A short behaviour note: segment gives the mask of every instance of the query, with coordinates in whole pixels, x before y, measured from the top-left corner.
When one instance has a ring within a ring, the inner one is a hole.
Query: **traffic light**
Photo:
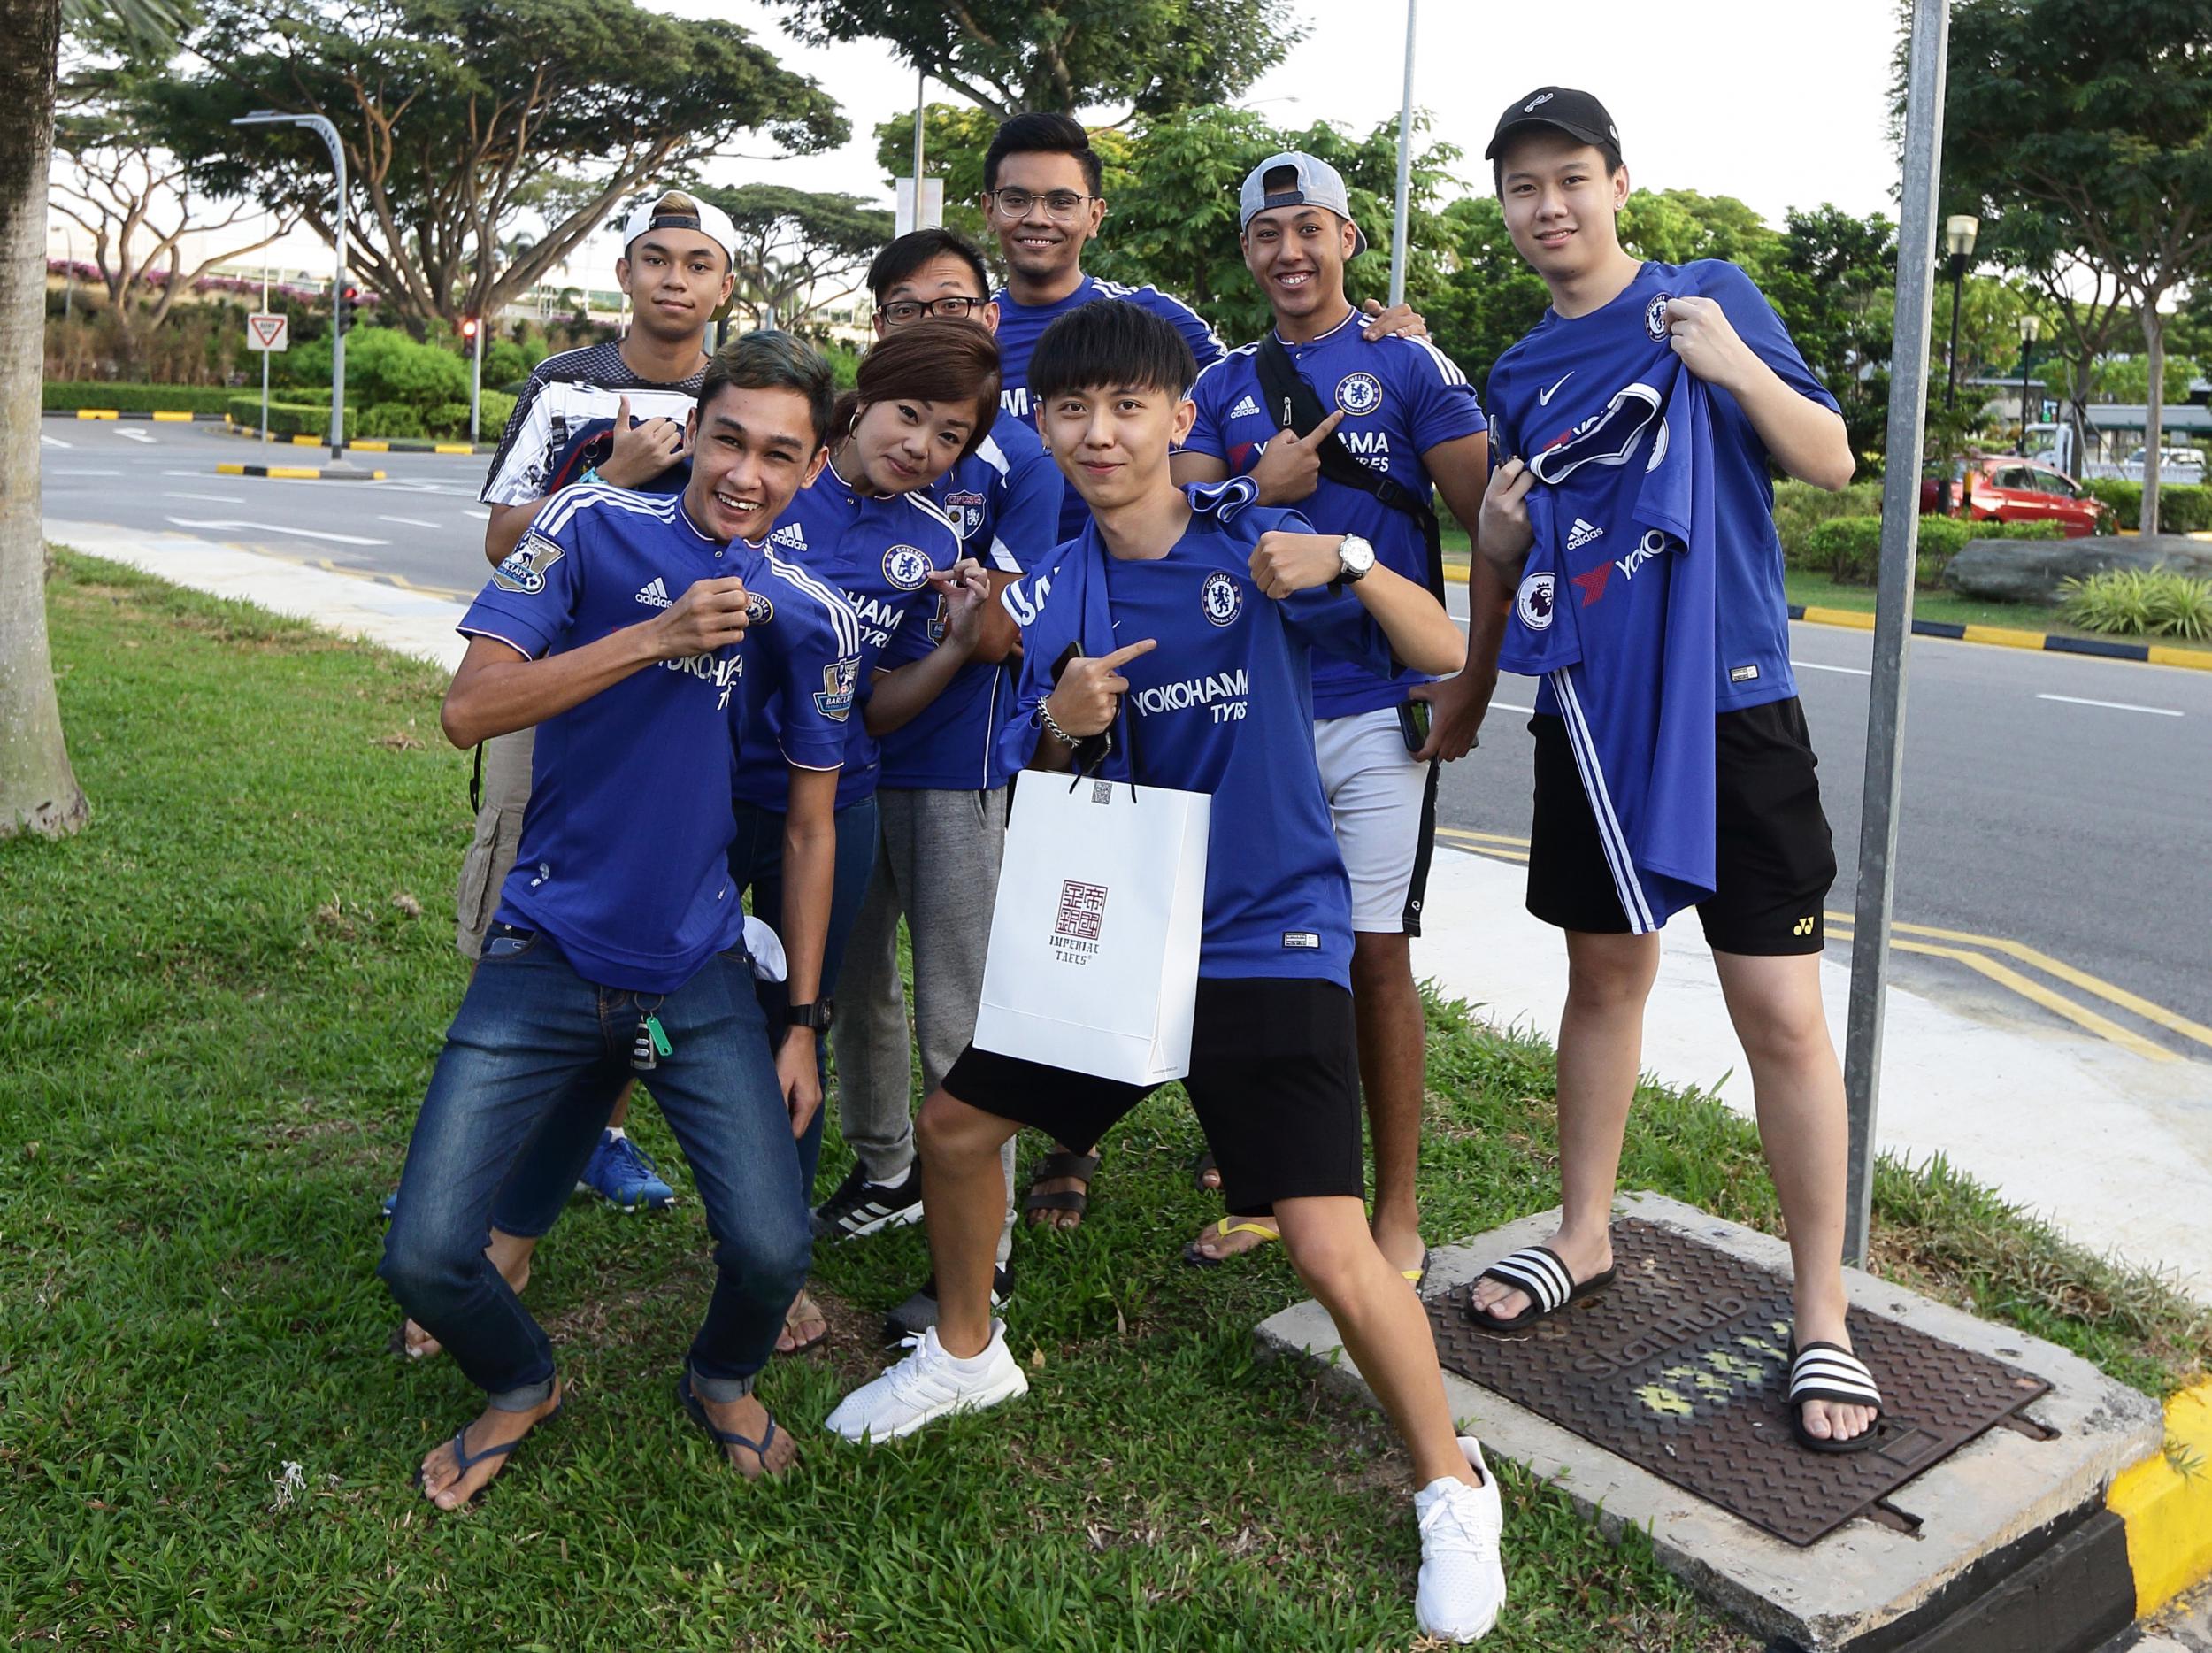
[[[348,331],[355,322],[360,289],[355,285],[348,285],[340,290],[336,300],[334,323],[336,332],[342,334]]]
[[[467,316],[461,320],[460,335],[464,342],[472,342],[476,339],[480,329],[480,319],[473,316]]]

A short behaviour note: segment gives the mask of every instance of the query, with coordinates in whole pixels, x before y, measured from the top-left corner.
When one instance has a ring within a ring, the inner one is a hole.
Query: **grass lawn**
[[[634,1219],[580,1204],[542,1253],[528,1295],[559,1344],[572,1400],[471,1514],[438,1518],[407,1486],[417,1457],[477,1409],[449,1361],[411,1365],[385,1352],[396,1314],[373,1274],[386,1192],[465,970],[451,949],[450,887],[469,829],[466,761],[439,739],[431,668],[68,555],[49,589],[63,706],[93,822],[67,842],[0,842],[0,1626],[13,1642],[101,1648],[1382,1649],[1410,1646],[1416,1545],[1400,1455],[1374,1420],[1294,1371],[1254,1365],[1249,1326],[1300,1293],[1279,1254],[1202,1274],[1178,1264],[1177,1245],[1218,1209],[1187,1181],[1197,1130],[1171,1091],[1110,1139],[1093,1219],[1074,1236],[1020,1239],[1013,1331],[1036,1387],[1028,1402],[871,1454],[838,1446],[818,1426],[838,1394],[879,1362],[875,1324],[926,1267],[915,1229],[822,1254],[835,1333],[826,1354],[771,1367],[763,1394],[804,1447],[796,1473],[774,1488],[743,1485],[678,1415],[669,1391],[709,1280],[697,1205]],[[2080,1349],[2126,1380],[2162,1392],[2212,1359],[2212,1324],[2152,1281],[2100,1265],[1955,1178],[1886,1168],[1876,1191],[1884,1271]],[[1425,1195],[1433,1236],[1463,1235],[1555,1200],[1550,1052],[1434,1005]],[[1754,1646],[1663,1575],[1640,1541],[1608,1546],[1555,1495],[1505,1470],[1511,1607],[1491,1647],[1517,1649],[1745,1649]],[[1634,1117],[1624,1178],[1770,1229],[1778,1216],[1749,1128],[1715,1103],[1651,1089]],[[682,1167],[649,1105],[634,1123],[681,1188]],[[833,1139],[824,1186],[848,1163]]]

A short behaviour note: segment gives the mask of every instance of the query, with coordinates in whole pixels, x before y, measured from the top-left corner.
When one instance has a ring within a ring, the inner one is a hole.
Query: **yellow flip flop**
[[[1279,1241],[1279,1233],[1253,1221],[1241,1221],[1225,1216],[1214,1225],[1211,1231],[1214,1236],[1224,1239],[1237,1234],[1252,1234],[1265,1242]],[[1187,1244],[1182,1252],[1183,1260],[1188,1265],[1202,1267],[1218,1266],[1231,1258],[1210,1256],[1199,1249],[1199,1242],[1194,1241]]]

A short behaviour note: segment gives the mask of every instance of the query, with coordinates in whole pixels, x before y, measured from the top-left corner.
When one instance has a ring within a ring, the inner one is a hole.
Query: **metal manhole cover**
[[[1613,1244],[1620,1277],[1609,1290],[1514,1337],[1476,1332],[1463,1317],[1472,1288],[1459,1288],[1425,1303],[1444,1366],[1796,1546],[1809,1545],[2049,1389],[2045,1380],[1882,1317],[1854,1311],[1853,1341],[1885,1393],[1886,1412],[1878,1445],[1855,1456],[1816,1455],[1795,1444],[1784,1406],[1791,1312],[1788,1282],[1781,1276],[1658,1225],[1630,1218],[1615,1224]]]

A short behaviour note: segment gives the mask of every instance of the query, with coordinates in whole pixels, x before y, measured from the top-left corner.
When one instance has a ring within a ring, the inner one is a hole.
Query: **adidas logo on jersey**
[[[662,578],[657,576],[647,585],[637,591],[634,601],[647,605],[664,609],[672,606],[672,600],[668,594]]]
[[[776,528],[769,536],[769,543],[782,545],[796,551],[805,551],[807,547],[802,524],[793,521]]]
[[[1247,393],[1233,408],[1229,415],[1231,419],[1244,417],[1259,417],[1262,411],[1254,396]]]
[[[1578,550],[1601,537],[1605,530],[1578,517],[1573,523],[1566,542],[1569,551]]]

